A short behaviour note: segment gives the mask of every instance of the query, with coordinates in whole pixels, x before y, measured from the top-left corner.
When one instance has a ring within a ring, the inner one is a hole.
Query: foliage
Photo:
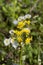
[[[25,16],[27,14],[31,14],[30,22],[31,20],[30,25],[30,31],[31,29],[30,37],[31,35],[33,39],[32,40],[30,45],[28,46],[27,44],[24,48],[23,47],[24,51],[23,55],[26,55],[26,57],[24,61],[25,62],[27,62],[24,64],[29,63],[31,64],[29,65],[34,64],[38,64],[38,55],[41,54],[39,53],[43,51],[43,0],[39,1],[41,0],[38,1],[39,0],[4,0],[0,0],[0,64],[3,65],[1,64],[10,65],[12,64],[13,65],[12,63],[19,63],[18,58],[19,60],[19,52],[21,51],[18,51],[19,47],[17,50],[17,53],[16,50],[11,46],[10,48],[10,45],[6,47],[4,44],[4,40],[5,38],[9,38],[10,37],[9,30],[10,30],[14,29],[14,31],[16,27],[15,26],[13,22],[15,21],[13,20],[17,20],[19,16]],[[30,61],[25,60],[27,59]],[[37,1],[39,2],[37,4]]]

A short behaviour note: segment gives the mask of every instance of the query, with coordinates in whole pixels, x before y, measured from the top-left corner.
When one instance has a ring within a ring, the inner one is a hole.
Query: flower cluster
[[[31,17],[31,15],[25,15],[24,17],[22,16],[17,19],[19,20],[15,20],[13,23],[16,25],[16,29],[12,30],[9,31],[10,35],[11,35],[9,39],[5,38],[4,42],[5,46],[8,46],[10,44],[16,49],[22,42],[23,44],[21,45],[29,44],[32,39],[32,37],[29,37],[30,32],[31,32],[29,28],[30,22],[30,21],[31,20],[27,19]]]

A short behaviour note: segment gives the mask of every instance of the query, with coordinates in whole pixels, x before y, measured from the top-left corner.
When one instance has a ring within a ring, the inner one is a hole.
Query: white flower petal
[[[25,17],[24,16],[20,16],[18,19],[18,21],[26,20],[25,19]]]
[[[18,43],[19,42],[15,41],[11,43],[14,48],[16,49],[18,47]]]
[[[19,23],[17,22],[19,21],[15,20],[12,22],[16,25]]]
[[[10,43],[10,37],[8,40],[7,37],[4,41],[5,46],[8,46]]]
[[[12,34],[14,33],[14,30],[10,30],[9,33]]]
[[[26,14],[25,17],[26,18],[31,18],[31,15],[30,14]]]

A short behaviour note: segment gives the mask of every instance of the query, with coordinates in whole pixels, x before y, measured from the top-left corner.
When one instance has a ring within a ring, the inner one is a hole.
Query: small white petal
[[[18,45],[18,42],[14,40],[12,41],[11,39],[11,42],[12,46],[16,49]]]
[[[14,33],[14,30],[10,30],[9,33],[12,34]]]
[[[25,19],[25,17],[24,16],[20,16],[18,19],[18,21],[26,20]]]
[[[26,20],[27,18],[31,18],[31,15],[30,14],[26,14],[25,16]]]
[[[8,46],[10,43],[10,37],[8,40],[7,37],[4,41],[5,46]]]
[[[19,23],[17,22],[19,21],[15,20],[12,22],[16,25]]]

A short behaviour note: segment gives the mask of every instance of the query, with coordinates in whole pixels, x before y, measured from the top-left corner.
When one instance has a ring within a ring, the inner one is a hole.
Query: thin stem
[[[20,49],[20,65],[22,65],[22,46]]]

